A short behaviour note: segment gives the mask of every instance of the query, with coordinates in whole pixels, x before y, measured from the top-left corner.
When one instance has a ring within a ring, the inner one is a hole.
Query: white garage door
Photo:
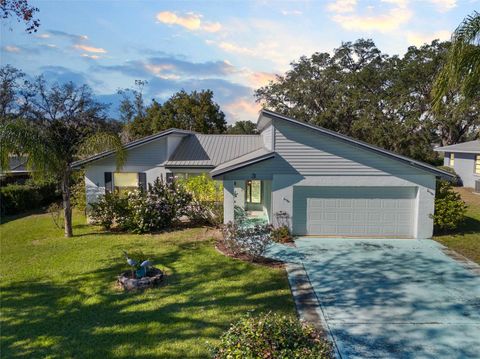
[[[294,187],[294,233],[300,235],[344,236],[407,237],[413,237],[414,227],[416,189],[412,187]]]

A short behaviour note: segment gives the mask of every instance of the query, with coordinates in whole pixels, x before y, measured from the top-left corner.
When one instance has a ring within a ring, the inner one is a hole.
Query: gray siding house
[[[246,209],[248,216],[264,219],[276,226],[278,217],[286,218],[294,235],[362,237],[428,238],[432,237],[435,188],[436,177],[452,178],[450,174],[434,167],[319,127],[300,122],[267,110],[262,110],[258,122],[259,135],[206,135],[180,130],[172,129],[125,145],[128,152],[127,162],[120,172],[116,172],[114,153],[106,152],[72,164],[74,168],[85,167],[87,203],[92,203],[101,195],[118,187],[143,186],[154,181],[158,176],[168,180],[174,176],[186,176],[197,173],[207,173],[214,179],[224,182],[224,222],[234,220],[236,206]]]
[[[475,188],[475,181],[480,180],[480,140],[466,142],[437,148],[436,147],[435,151],[444,153],[444,165],[453,168],[461,179],[463,186]]]

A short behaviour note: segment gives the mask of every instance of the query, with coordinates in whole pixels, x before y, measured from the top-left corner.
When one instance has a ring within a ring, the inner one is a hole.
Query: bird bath
[[[146,275],[140,278],[132,275],[132,271],[127,271],[121,274],[118,278],[117,283],[125,290],[129,290],[144,289],[152,287],[158,285],[162,281],[164,277],[164,273],[160,269],[153,267],[149,267],[147,271],[146,270]]]

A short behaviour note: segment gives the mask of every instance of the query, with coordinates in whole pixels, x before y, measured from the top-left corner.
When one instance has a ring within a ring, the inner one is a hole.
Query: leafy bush
[[[272,230],[272,240],[278,243],[288,243],[293,241],[293,238],[290,232],[290,231],[289,227],[284,225],[284,226],[279,227]]]
[[[458,227],[464,220],[467,206],[459,194],[454,191],[451,182],[440,180],[437,184],[435,201],[434,226],[436,231],[441,231],[452,230]]]
[[[253,261],[263,257],[268,246],[272,242],[271,235],[272,228],[270,224],[262,225],[257,225],[253,227],[249,227],[245,228],[231,221],[222,227],[223,236],[223,243],[228,250],[235,255],[245,255]]]
[[[448,166],[438,166],[437,168],[441,170],[445,171],[454,175],[455,177],[452,181],[452,183],[456,186],[458,186],[462,184],[462,182],[460,178],[454,169]]]
[[[193,197],[192,203],[188,206],[186,214],[192,222],[210,225],[218,225],[223,223],[223,186],[221,182],[213,180],[205,174],[191,177],[184,179],[177,179],[176,182],[187,190]]]
[[[76,173],[73,179],[74,183],[71,186],[71,202],[72,206],[81,211],[85,213],[87,205],[86,202],[86,193],[85,182],[84,171],[80,171]]]
[[[9,184],[0,188],[1,213],[7,215],[12,215],[21,213],[30,210],[40,208],[60,199],[60,193],[55,182],[48,181],[36,182],[29,180],[24,184]]]
[[[129,192],[125,195],[114,193],[109,193],[104,196],[96,203],[92,204],[90,215],[93,222],[100,225],[106,229],[110,229],[114,225],[123,230],[135,233],[142,233],[160,230],[169,227],[173,221],[186,214],[188,207],[192,200],[191,196],[183,187],[175,185],[175,182],[167,183],[157,178],[153,185],[149,185],[147,191],[136,190]]]
[[[235,323],[223,334],[219,345],[213,349],[213,358],[217,359],[264,358],[292,358],[313,359],[332,358],[331,346],[312,325],[300,322],[298,319],[292,316],[284,316],[273,313],[266,313],[256,317],[250,316],[246,316]]]
[[[99,225],[108,230],[116,223],[122,223],[124,219],[128,216],[128,201],[126,197],[113,193],[107,193],[101,197],[96,203],[92,203],[89,215],[93,224]]]

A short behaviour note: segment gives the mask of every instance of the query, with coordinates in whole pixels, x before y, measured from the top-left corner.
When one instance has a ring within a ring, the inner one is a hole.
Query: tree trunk
[[[66,170],[64,175],[62,183],[62,195],[63,199],[64,219],[64,223],[65,237],[73,237],[72,220],[72,212],[70,200],[70,195],[69,176],[70,174],[68,170]]]

